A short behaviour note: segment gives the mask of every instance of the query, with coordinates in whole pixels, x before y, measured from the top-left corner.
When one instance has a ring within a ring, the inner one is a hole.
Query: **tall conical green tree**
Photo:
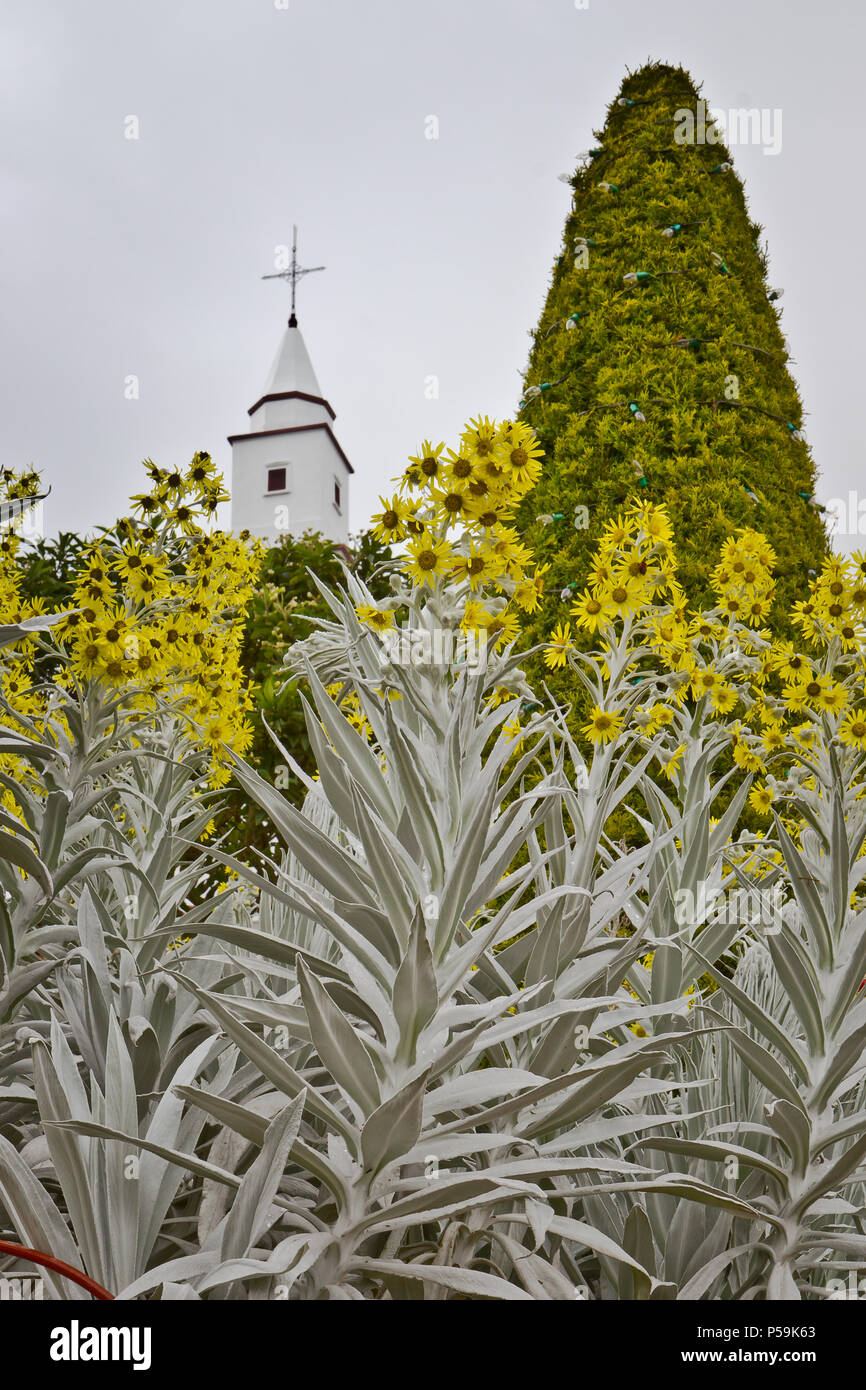
[[[744,191],[715,127],[702,127],[703,104],[689,75],[680,68],[652,63],[627,77],[592,150],[573,176],[574,201],[530,356],[519,418],[535,428],[545,449],[544,473],[519,518],[540,560],[550,564],[543,608],[535,615],[531,637],[542,641],[569,612],[560,595],[570,586],[585,587],[589,559],[607,522],[638,496],[667,504],[674,523],[681,579],[693,605],[713,603],[708,577],[724,540],[736,527],[752,526],[766,533],[778,554],[775,612],[781,617],[805,589],[807,570],[817,568],[828,544],[814,499],[815,473],[808,446],[801,435],[802,407],[792,375],[757,226],[749,217]]]

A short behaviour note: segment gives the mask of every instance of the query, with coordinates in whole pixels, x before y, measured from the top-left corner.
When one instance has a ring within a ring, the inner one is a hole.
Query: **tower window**
[[[269,467],[267,474],[267,490],[269,493],[286,491],[287,477],[287,470],[285,466],[279,466],[277,467]]]
[[[334,478],[334,504],[339,511],[341,507],[341,487],[338,480]]]

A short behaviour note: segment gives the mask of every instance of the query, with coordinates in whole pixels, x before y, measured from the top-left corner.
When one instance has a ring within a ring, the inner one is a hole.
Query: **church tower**
[[[349,478],[353,470],[331,427],[336,414],[320,389],[295,313],[295,290],[297,279],[309,272],[297,266],[297,231],[296,227],[290,269],[270,277],[289,280],[292,288],[291,314],[261,395],[249,409],[250,431],[228,437],[232,448],[231,529],[236,533],[244,529],[273,544],[286,533],[299,536],[305,531],[318,531],[335,542],[348,543]]]

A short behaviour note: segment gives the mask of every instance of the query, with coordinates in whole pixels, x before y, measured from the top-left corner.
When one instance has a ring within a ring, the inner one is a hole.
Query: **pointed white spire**
[[[267,396],[296,391],[322,399],[322,392],[312,366],[304,339],[293,314],[286,329],[266,380],[263,396]]]
[[[322,392],[311,362],[304,339],[293,313],[288,322],[266,380],[263,393],[249,409],[252,430],[257,432],[334,421],[335,413]]]

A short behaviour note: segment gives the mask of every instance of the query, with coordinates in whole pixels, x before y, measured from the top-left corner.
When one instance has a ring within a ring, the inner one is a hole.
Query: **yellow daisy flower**
[[[498,428],[487,416],[471,419],[467,428],[461,436],[461,441],[470,460],[474,462],[483,463],[496,461],[501,453]]]
[[[645,583],[639,577],[614,575],[611,584],[604,590],[604,597],[618,616],[624,617],[636,612],[647,603],[647,595]]]
[[[410,464],[414,466],[424,484],[430,485],[441,477],[444,467],[441,457],[446,445],[442,442],[435,446],[428,440],[424,440],[422,444],[418,455],[409,457]]]
[[[431,499],[437,509],[440,516],[447,526],[457,522],[468,514],[473,501],[465,485],[451,483],[443,487],[435,487],[431,489]]]
[[[786,739],[783,729],[779,726],[772,726],[766,730],[762,737],[762,743],[765,750],[769,755],[783,750],[786,745]]]
[[[410,508],[407,502],[396,493],[390,500],[380,495],[379,500],[383,509],[380,513],[375,514],[371,519],[374,535],[385,543],[398,543],[406,537],[406,522],[410,514]]]
[[[677,775],[685,750],[685,744],[681,743],[668,761],[663,765],[663,770],[668,779],[673,781]]]
[[[848,703],[848,695],[843,685],[837,682],[829,685],[821,691],[816,700],[817,707],[827,712],[840,713]]]
[[[454,563],[453,575],[456,581],[468,581],[470,588],[473,592],[483,585],[492,581],[503,572],[505,565],[501,557],[490,547],[470,543],[468,554],[459,556]]]
[[[734,689],[725,682],[721,682],[711,690],[711,700],[714,713],[719,714],[729,713],[736,705],[739,697]]]
[[[590,713],[589,722],[582,727],[582,732],[591,742],[604,744],[615,740],[623,730],[623,716],[615,711],[607,711],[595,704]]]
[[[386,611],[379,609],[376,605],[360,604],[355,606],[355,612],[360,621],[379,633],[394,627],[394,615],[392,611]]]
[[[566,666],[568,652],[573,650],[570,623],[559,623],[554,629],[544,654],[544,663],[550,670]]]
[[[492,640],[495,648],[501,648],[516,640],[520,633],[520,624],[517,615],[510,610],[506,610],[494,616],[490,617],[486,625],[488,640]]]
[[[866,710],[858,708],[848,711],[839,727],[838,735],[842,743],[848,746],[857,748],[862,752],[866,752]]]
[[[575,600],[570,611],[576,620],[578,626],[592,633],[610,622],[613,610],[607,600],[588,589]]]
[[[464,632],[477,632],[486,629],[493,615],[486,609],[482,603],[476,600],[469,600],[466,604],[460,626]]]
[[[410,541],[404,563],[405,569],[417,585],[435,587],[436,580],[447,573],[453,566],[455,557],[452,548],[445,539],[423,536]]]
[[[770,814],[774,800],[772,792],[766,785],[756,784],[750,793],[748,800],[753,811],[760,816],[765,817]]]
[[[541,473],[541,465],[538,461],[545,453],[538,441],[534,431],[528,426],[520,422],[503,425],[501,433],[501,456],[503,463],[509,470],[509,483],[523,491],[528,490],[534,485]]]
[[[696,699],[704,695],[711,694],[721,682],[721,678],[712,667],[698,668],[693,674],[691,686]]]

